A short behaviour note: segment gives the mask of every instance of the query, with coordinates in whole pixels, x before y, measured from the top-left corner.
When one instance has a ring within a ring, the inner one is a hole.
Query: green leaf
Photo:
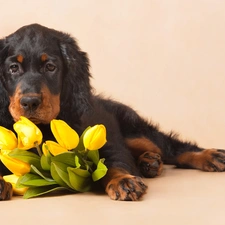
[[[81,166],[81,164],[79,162],[79,158],[76,154],[75,159],[75,164],[76,168],[80,168]]]
[[[10,157],[17,159],[30,164],[30,165],[34,165],[36,167],[40,169],[41,168],[40,161],[40,156],[39,156],[36,154],[27,150],[13,149],[15,150],[12,150],[9,154]]]
[[[73,168],[69,167],[67,168],[69,175],[69,179],[72,186],[74,190],[76,190],[80,192],[86,192],[90,190],[91,188],[91,183],[90,174],[87,170],[83,170],[79,168]]]
[[[98,161],[97,169],[92,173],[92,177],[93,181],[96,181],[100,179],[106,175],[108,169],[107,168],[104,163],[104,159],[100,159],[99,163]]]
[[[67,166],[65,164],[57,162],[52,162],[51,165],[51,174],[53,178],[60,186],[70,188],[74,189],[72,188],[74,187],[70,184],[69,177],[69,176],[67,172]]]
[[[87,169],[87,165],[88,167],[87,163],[86,158],[87,160],[87,152],[85,151],[81,152],[76,152],[76,156],[77,156],[79,160],[80,166],[79,168],[86,169]]]
[[[69,169],[79,176],[85,178],[90,177],[91,174],[90,173],[88,170],[86,170],[78,168],[74,168],[68,167],[67,170],[68,172],[68,168]]]
[[[94,164],[91,162],[83,159],[85,158],[84,153],[82,156],[81,154],[77,152],[76,154],[77,154],[75,157],[75,163],[76,167],[74,168],[79,168],[83,170],[89,170],[90,166],[90,165]]]
[[[42,169],[48,171],[50,170],[51,162],[51,158],[47,156],[45,156],[44,153],[41,157],[41,161],[40,161]]]
[[[64,187],[60,187],[57,185],[50,185],[52,186],[36,187],[30,187],[25,193],[23,197],[24,199],[28,199],[34,197],[35,197],[46,194],[53,192],[64,191],[70,191],[70,192],[73,190],[69,189],[68,189]]]
[[[34,165],[31,165],[31,172],[35,173],[44,179],[48,181],[51,181],[52,179],[51,177],[50,179],[50,174],[49,174],[45,171],[38,170]]]
[[[57,155],[51,158],[52,162],[62,162],[68,166],[73,167],[75,167],[75,163],[74,159],[75,157],[75,153],[72,151],[67,151],[69,152],[65,152]]]
[[[99,159],[99,151],[97,150],[92,150],[90,151],[89,149],[87,156],[89,160],[93,161],[95,165],[98,165]]]
[[[58,184],[52,179],[51,181],[46,181],[48,180],[43,179],[39,176],[34,174],[28,173],[24,175],[20,178],[19,179],[16,185],[18,188],[21,187],[39,186],[46,186]]]
[[[9,156],[19,159],[22,159],[19,157],[27,157],[25,156],[29,157],[37,159],[37,160],[40,159],[40,156],[34,153],[27,150],[13,149],[15,150],[10,151]],[[28,162],[27,160],[26,162]]]

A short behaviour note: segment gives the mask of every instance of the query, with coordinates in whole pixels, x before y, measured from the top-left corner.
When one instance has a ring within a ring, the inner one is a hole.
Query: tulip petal
[[[51,152],[51,154],[55,156],[62,153],[67,152],[68,150],[57,143],[53,141],[46,141],[45,144],[50,152]]]
[[[14,174],[18,176],[20,176],[29,172],[30,172],[30,170],[31,166],[27,163],[24,162],[17,159],[15,159],[7,155],[2,155],[2,153],[0,157],[2,162],[13,174]]]
[[[10,151],[8,155],[13,158],[16,159],[20,160],[31,165],[33,165],[38,168],[40,169],[41,168],[40,161],[40,156],[39,156],[36,154],[32,152],[28,151],[26,151],[18,149],[13,149],[15,150]]]
[[[35,147],[36,144],[40,145],[43,137],[41,132],[39,128],[32,122],[28,119],[24,117],[21,116],[19,121],[16,122],[13,126],[13,127],[16,132],[18,136],[18,148],[26,150],[27,149],[29,149]]]
[[[96,150],[101,148],[106,142],[106,129],[104,125],[100,124],[101,125],[96,125],[87,130],[83,137],[83,142],[86,149],[91,150]]]
[[[16,136],[12,131],[5,128],[1,126],[0,127],[0,149],[5,149],[12,150],[16,148],[17,146],[17,140]]]
[[[69,150],[76,148],[79,142],[79,137],[76,131],[71,128],[67,123],[62,120],[54,120],[56,119],[52,120],[50,124],[52,132],[55,138],[60,145],[65,148]]]

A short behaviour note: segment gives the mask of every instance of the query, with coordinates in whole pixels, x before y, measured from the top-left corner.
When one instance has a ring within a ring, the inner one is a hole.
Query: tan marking
[[[141,138],[129,138],[125,139],[125,142],[128,147],[131,151],[134,157],[138,157],[142,154],[147,151],[152,151],[150,152],[159,153],[157,154],[162,155],[162,151],[152,142],[148,139],[144,137],[139,137]]]
[[[41,61],[44,62],[48,59],[48,55],[45,53],[41,55]]]
[[[22,94],[21,91],[20,86],[19,84],[15,91],[13,96],[10,97],[10,101],[9,110],[14,120],[14,121],[18,121],[20,117],[21,116],[25,116],[36,124],[41,123],[46,123],[44,124],[50,123],[51,120],[56,118],[60,110],[60,95],[54,95],[50,93],[49,89],[45,86],[43,86],[43,87],[40,94],[34,93],[30,93]],[[26,111],[23,108],[20,104],[20,99],[25,96],[37,96],[42,98],[42,102],[36,110],[32,112]]]
[[[20,63],[22,63],[24,59],[24,58],[20,53],[17,57],[17,61]]]

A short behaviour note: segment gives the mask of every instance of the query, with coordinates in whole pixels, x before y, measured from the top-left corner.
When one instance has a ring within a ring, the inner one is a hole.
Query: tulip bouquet
[[[98,149],[102,147],[106,142],[106,128],[102,125],[97,125],[87,128],[80,137],[68,124],[61,120],[52,120],[50,124],[51,130],[57,142],[51,141],[47,141],[42,144],[43,136],[38,127],[25,117],[21,117],[13,126],[17,136],[12,131],[0,126],[0,160],[13,174],[2,177],[7,181],[11,183],[15,194],[23,195],[25,199],[49,193],[55,191],[60,191],[64,190],[74,192],[85,192],[90,190],[94,182],[102,178],[107,173],[107,168],[104,163],[104,159],[100,159]],[[33,153],[35,147],[38,150]]]

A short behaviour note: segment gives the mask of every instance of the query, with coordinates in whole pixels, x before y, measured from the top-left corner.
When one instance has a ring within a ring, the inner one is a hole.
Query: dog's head
[[[88,104],[91,90],[89,82],[89,66],[88,59],[85,53],[80,50],[74,39],[67,34],[35,24],[20,28],[14,33],[5,38],[0,40],[0,78],[8,96],[9,102],[9,111],[15,122],[21,116],[25,116],[35,123],[48,123],[60,114],[64,115],[68,113],[73,109],[73,114],[78,116],[84,111]]]

